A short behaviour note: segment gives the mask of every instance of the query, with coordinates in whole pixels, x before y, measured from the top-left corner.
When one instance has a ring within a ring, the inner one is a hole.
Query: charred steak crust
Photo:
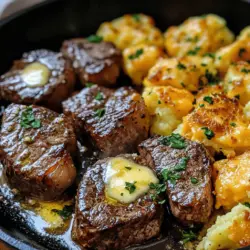
[[[84,248],[99,249],[121,249],[130,245],[142,243],[151,238],[156,236],[160,233],[160,229],[163,216],[163,210],[161,206],[151,200],[149,194],[142,197],[133,203],[127,205],[116,203],[108,203],[105,197],[105,182],[104,184],[105,173],[108,162],[111,158],[107,158],[97,162],[92,168],[89,168],[83,177],[78,189],[76,205],[76,210],[72,233],[72,238]],[[138,157],[134,155],[123,155],[123,157],[136,162],[138,161]]]
[[[109,42],[91,43],[86,39],[78,38],[65,41],[62,46],[61,50],[64,56],[71,60],[74,68],[82,84],[85,85],[86,82],[92,82],[98,84],[115,84],[116,80],[120,73],[122,58],[120,50],[116,48],[113,44]]]
[[[186,223],[203,223],[207,221],[212,211],[213,206],[212,187],[211,177],[212,173],[212,160],[204,146],[199,143],[185,139],[186,147],[182,149],[171,148],[170,146],[162,145],[160,141],[164,137],[157,136],[147,139],[138,146],[139,153],[144,160],[144,164],[146,164],[155,170],[158,176],[162,176],[162,172],[164,169],[171,170],[178,164],[183,157],[188,157],[189,159],[186,166],[186,170],[179,172],[182,178],[176,180],[176,184],[171,183],[171,181],[167,181],[167,193],[173,215],[183,222]],[[192,183],[191,178],[195,178],[197,183]]]
[[[11,104],[4,112],[2,120],[2,126],[0,134],[0,146],[1,160],[4,166],[7,177],[11,186],[16,188],[26,195],[44,200],[53,200],[62,194],[74,181],[76,175],[76,171],[71,157],[76,151],[76,140],[72,124],[68,117],[61,115],[42,107],[35,106],[31,106],[34,117],[40,120],[41,124],[41,128],[25,128],[21,126],[21,117],[26,109],[27,111],[27,106],[14,104]]]
[[[70,61],[64,58],[61,53],[58,53],[47,50],[41,49],[42,50],[37,50],[26,53],[25,52],[20,60],[15,61],[10,71],[6,73],[0,77],[0,98],[9,101],[16,103],[25,104],[38,104],[46,106],[52,109],[57,110],[60,105],[62,101],[69,97],[72,92],[74,88],[75,82],[75,74]],[[26,82],[24,82],[21,76],[22,70],[28,65],[35,62],[38,62],[48,67],[51,72],[48,83],[46,85],[38,87],[28,87]]]
[[[65,114],[72,116],[75,123],[76,130],[78,134],[83,134],[84,130],[90,136],[95,146],[102,152],[104,156],[115,156],[121,153],[135,152],[137,145],[148,137],[149,125],[149,116],[143,100],[137,92],[130,87],[122,87],[116,90],[110,89],[95,85],[90,88],[86,88],[76,95],[63,102],[63,109]],[[102,96],[101,100],[95,100],[98,95]],[[102,117],[96,112],[103,110]]]

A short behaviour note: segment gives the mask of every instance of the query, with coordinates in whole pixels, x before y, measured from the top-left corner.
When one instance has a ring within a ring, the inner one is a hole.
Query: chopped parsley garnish
[[[92,43],[99,43],[103,41],[103,37],[96,35],[89,35],[91,36],[87,37],[87,40]]]
[[[189,230],[190,231],[183,231],[182,234],[182,240],[184,244],[191,241],[195,240],[197,237],[197,236],[193,231]]]
[[[163,204],[167,201],[165,200],[159,200],[160,198],[159,196],[163,193],[167,192],[166,191],[166,185],[164,184],[157,183],[159,184],[150,183],[149,186],[151,190],[155,190],[155,193],[151,194],[150,195],[151,199],[158,202],[159,204]]]
[[[201,66],[206,67],[207,65],[208,64],[202,63],[201,62]]]
[[[196,47],[192,50],[189,50],[187,53],[187,55],[196,55],[201,48],[200,47]]]
[[[165,182],[166,181],[170,181],[170,183],[172,183],[174,185],[177,183],[175,182],[181,178],[181,175],[178,173],[177,173],[173,170],[164,169],[161,174],[162,174],[162,176]]]
[[[40,128],[41,126],[41,121],[37,119],[35,119],[35,117],[33,113],[33,110],[31,106],[28,107],[22,112],[21,117],[21,121],[20,123],[21,127],[26,128]]]
[[[89,88],[93,86],[95,84],[93,83],[89,82],[85,84],[87,88]]]
[[[206,69],[205,76],[207,80],[209,85],[216,85],[219,81],[219,80],[218,76],[214,75],[211,73]]]
[[[194,43],[198,42],[199,38],[200,37],[196,36],[194,37],[187,37],[186,40],[188,42],[194,42]]]
[[[240,99],[240,95],[238,94],[239,95],[235,95],[234,97],[239,100]]]
[[[99,91],[95,97],[95,101],[96,100],[100,101],[103,100],[103,96],[101,92]]]
[[[50,210],[53,212],[57,214],[64,220],[65,220],[69,219],[73,212],[74,208],[74,206],[72,205],[65,205],[62,210],[54,209]]]
[[[240,48],[239,51],[238,55],[240,56],[238,57],[242,57],[243,53],[247,52],[246,51],[246,49],[244,48]]]
[[[128,167],[126,166],[125,168],[129,170],[133,169],[130,167]]]
[[[186,68],[187,67],[183,64],[179,62],[177,65],[177,68],[180,70],[185,70]]]
[[[158,100],[158,104],[161,104],[161,102],[162,101]]]
[[[206,53],[202,56],[207,57],[209,57],[213,59],[215,59],[215,54],[213,53]]]
[[[241,68],[241,72],[246,73],[246,74],[250,73],[250,69],[243,68],[242,70]]]
[[[205,101],[209,103],[209,104],[213,104],[213,100],[212,97],[208,96],[206,96],[202,99]]]
[[[204,107],[205,105],[204,104],[200,104],[199,107]]]
[[[160,143],[166,146],[170,146],[171,148],[180,149],[186,148],[186,145],[185,140],[182,136],[178,134],[173,133],[169,136],[165,136],[160,139]]]
[[[197,184],[198,183],[198,179],[193,177],[191,177],[191,183],[193,184]]]
[[[140,22],[140,14],[133,14],[132,17],[135,21]]]
[[[184,157],[182,158],[181,158],[179,162],[174,168],[174,170],[179,172],[180,171],[186,170],[188,159],[189,161],[189,157]]]
[[[204,130],[204,134],[206,135],[207,139],[211,140],[215,135],[213,131],[206,127],[203,127],[200,129]]]
[[[125,182],[125,186],[126,184],[125,189],[129,191],[129,194],[133,194],[131,193],[135,192],[136,188],[135,184],[137,183],[135,182],[131,183],[129,182]]]
[[[229,124],[233,127],[236,127],[236,123],[232,122]]]
[[[141,55],[143,54],[144,50],[142,49],[138,49],[138,51],[137,49],[135,53],[128,56],[129,59],[132,60],[136,59],[137,58]]]
[[[179,83],[181,84],[184,89],[186,87],[184,83],[183,82]]]
[[[125,194],[122,193],[119,195],[123,196]]]
[[[250,203],[249,202],[245,202],[244,205],[249,208],[250,208]]]
[[[95,115],[100,118],[104,116],[105,112],[105,109],[99,109],[95,111]]]

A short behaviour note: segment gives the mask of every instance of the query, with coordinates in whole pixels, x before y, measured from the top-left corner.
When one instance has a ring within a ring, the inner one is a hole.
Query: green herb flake
[[[183,88],[185,88],[186,87],[184,83],[182,82],[180,83]]]
[[[208,96],[206,96],[202,99],[205,101],[210,104],[213,104],[213,100],[212,97]]]
[[[160,196],[161,194],[166,192],[166,186],[167,185],[163,184],[158,183],[158,184],[151,183],[150,182],[149,187],[151,190],[155,190],[155,193],[150,194],[150,196],[153,201],[157,201],[158,204],[163,204],[167,201],[165,200],[160,200],[161,197]]]
[[[236,123],[232,122],[231,121],[230,126],[235,127],[236,127]]]
[[[129,170],[131,170],[133,168],[131,167],[126,166],[125,168]]]
[[[206,67],[207,65],[208,64],[202,63],[201,62],[201,66]]]
[[[246,203],[242,203],[247,207],[250,208],[250,203],[248,202],[244,202]]]
[[[204,104],[200,104],[199,107],[204,107],[205,105]]]
[[[100,101],[103,100],[103,94],[99,91],[95,97],[95,101],[96,100]]]
[[[194,184],[194,185],[198,183],[198,179],[193,177],[190,178],[192,184]]]
[[[187,53],[187,55],[196,55],[201,48],[200,47],[196,47],[192,50],[189,50]]]
[[[186,170],[188,159],[189,161],[189,157],[184,157],[182,158],[181,158],[178,164],[174,167],[174,171],[178,171],[177,172]]]
[[[215,54],[213,53],[206,53],[202,56],[207,57],[209,57],[213,59],[215,59]]]
[[[193,231],[189,230],[190,231],[183,231],[182,234],[182,240],[184,244],[191,241],[195,240],[197,237],[197,236]]]
[[[242,70],[241,68],[241,72],[246,73],[246,74],[250,73],[250,69],[243,68]]]
[[[238,54],[239,57],[242,57],[243,53],[247,52],[246,51],[246,49],[244,48],[240,48]]]
[[[167,136],[161,137],[159,142],[163,145],[168,146],[172,147],[170,148],[181,149],[186,148],[187,144],[186,146],[185,140],[182,136],[178,134],[173,133],[169,136]]]
[[[161,104],[161,102],[162,101],[158,100],[158,104]]]
[[[207,127],[203,127],[200,129],[204,130],[204,135],[206,135],[207,139],[210,140],[215,136],[214,132],[208,128]]]
[[[54,209],[50,210],[53,212],[57,214],[64,220],[68,220],[71,216],[73,212],[74,208],[74,206],[72,205],[65,205],[62,210]]]
[[[35,118],[32,107],[30,106],[28,107],[22,112],[21,117],[21,121],[20,123],[21,127],[26,128],[40,128],[41,126],[41,121],[37,119],[35,119]]]
[[[140,14],[133,14],[132,17],[136,22],[140,22]]]
[[[180,70],[185,70],[186,68],[187,67],[183,64],[179,62],[177,65],[177,68]]]
[[[129,182],[125,182],[125,189],[129,191],[129,194],[131,194],[135,192],[136,188],[135,184],[137,183],[135,182],[131,183]]]
[[[205,76],[207,80],[209,85],[214,85],[218,84],[219,80],[219,77],[211,73],[206,69]]]
[[[104,116],[105,114],[105,109],[97,109],[95,112],[95,116],[99,117],[100,118]]]
[[[123,193],[119,194],[122,196],[125,194]]]
[[[92,43],[99,43],[103,41],[103,37],[96,35],[89,35],[91,36],[87,37],[87,40]]]
[[[194,37],[187,37],[186,40],[188,42],[194,42],[194,43],[198,42],[199,38],[200,37],[196,36]]]
[[[138,51],[137,49],[135,53],[128,56],[129,59],[132,60],[136,59],[137,58],[141,55],[143,54],[144,50],[142,49],[138,49]]]
[[[181,175],[172,170],[164,169],[161,174],[162,174],[162,176],[165,182],[166,181],[170,181],[171,184],[175,185],[177,180],[179,180],[181,177]]]
[[[84,85],[88,88],[89,88],[93,86],[95,84],[93,83],[89,82]]]

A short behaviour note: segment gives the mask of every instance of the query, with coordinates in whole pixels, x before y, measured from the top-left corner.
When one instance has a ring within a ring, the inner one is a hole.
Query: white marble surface
[[[2,19],[18,11],[36,4],[47,0],[0,0],[0,19]]]

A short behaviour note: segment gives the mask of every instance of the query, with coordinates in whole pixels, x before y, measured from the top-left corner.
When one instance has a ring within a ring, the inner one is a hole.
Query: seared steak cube
[[[25,195],[38,198],[44,200],[53,200],[62,194],[75,180],[76,172],[71,156],[73,156],[76,150],[76,140],[72,124],[68,117],[61,115],[42,107],[11,104],[4,112],[2,120],[2,126],[0,134],[0,146],[1,160],[4,166],[6,174],[11,185],[19,190]]]
[[[136,155],[122,155],[114,158],[107,158],[99,161],[87,170],[79,186],[76,203],[75,217],[72,232],[72,238],[84,249],[97,249],[101,250],[108,249],[122,249],[130,245],[142,243],[149,239],[158,235],[160,231],[161,224],[163,216],[163,210],[161,206],[151,199],[150,190],[145,194],[146,189],[136,199],[133,192],[139,192],[148,187],[149,182],[157,180],[152,170],[144,166],[140,166]],[[128,188],[124,186],[126,179],[135,184],[134,189]],[[118,200],[109,197],[110,188],[115,190],[111,190],[111,194],[118,195]],[[115,182],[119,186],[112,186]],[[117,179],[111,178],[119,178],[119,185]],[[133,200],[130,199],[133,195]]]
[[[73,90],[75,82],[75,75],[73,69],[69,60],[63,58],[61,53],[58,53],[47,50],[36,50],[28,53],[24,53],[22,59],[15,61],[10,71],[0,77],[0,97],[1,99],[21,104],[38,104],[43,105],[55,110],[59,109],[62,101],[69,97]]]
[[[147,165],[153,168],[161,178],[165,179],[167,186],[167,193],[173,215],[185,223],[203,223],[207,221],[211,213],[213,205],[211,176],[212,174],[212,161],[207,151],[203,145],[199,143],[185,139],[177,134],[172,134],[171,136],[150,138],[140,144],[138,147],[140,154],[145,161]]]
[[[104,156],[114,156],[121,153],[133,152],[141,141],[147,138],[149,127],[149,117],[143,100],[139,94],[130,87],[122,87],[116,90],[114,90],[95,85],[89,88],[86,88],[76,95],[63,102],[64,114],[72,116],[75,122],[75,126],[79,134],[82,134],[86,131],[91,138],[95,146],[102,152]]]
[[[72,61],[75,70],[82,84],[84,85],[88,82],[92,82],[98,84],[102,84],[111,85],[115,84],[116,80],[120,73],[121,61],[121,53],[112,43],[106,42],[90,42],[86,39],[77,38],[79,39],[75,39],[64,41],[61,50],[64,55]]]

